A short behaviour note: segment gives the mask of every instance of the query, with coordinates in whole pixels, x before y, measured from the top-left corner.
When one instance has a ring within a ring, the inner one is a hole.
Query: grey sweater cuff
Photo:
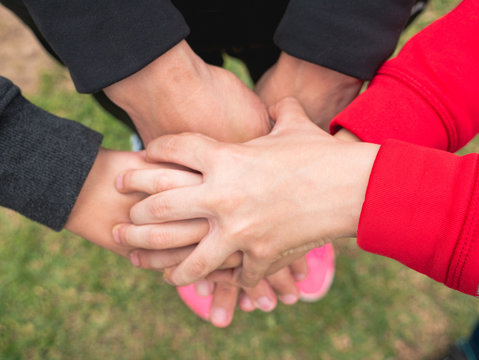
[[[96,158],[102,140],[102,136],[78,123],[57,117],[44,111],[30,103],[21,95],[20,90],[7,79],[0,77],[0,151],[3,159],[0,163],[0,205],[14,210],[31,219],[58,231],[62,229],[69,216],[85,180]]]

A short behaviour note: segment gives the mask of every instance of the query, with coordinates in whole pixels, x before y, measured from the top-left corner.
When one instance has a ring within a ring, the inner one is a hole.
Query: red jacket
[[[366,92],[361,95],[343,112],[334,119],[331,125],[332,134],[343,126],[364,141],[382,144],[371,174],[358,229],[358,244],[367,251],[390,257],[451,287],[471,295],[478,295],[479,271],[479,155],[472,154],[461,157],[447,152],[454,152],[463,146],[479,132],[479,0],[464,0],[457,8],[421,32],[408,42],[398,56],[384,64]]]

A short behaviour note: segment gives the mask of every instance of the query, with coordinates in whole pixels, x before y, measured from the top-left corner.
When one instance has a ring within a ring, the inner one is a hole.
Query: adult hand
[[[176,266],[193,251],[195,246],[207,233],[209,229],[208,222],[204,219],[196,219],[183,222],[156,224],[149,224],[138,226],[130,224],[123,224],[116,226],[113,232],[117,243],[130,248],[136,248],[130,254],[130,259],[135,266],[160,271]],[[277,301],[276,294],[281,302],[290,305],[295,303],[300,298],[295,281],[302,280],[307,274],[307,264],[304,258],[262,280],[255,287],[244,289],[238,303],[242,310],[251,311],[256,308],[266,311],[271,311],[276,307]],[[142,169],[144,170],[128,171],[118,178],[116,185],[119,190],[125,193],[135,193],[140,192],[154,194],[174,188],[201,183],[202,179],[201,175],[186,171],[182,169]],[[197,282],[197,293],[204,296],[214,293],[210,314],[210,321],[216,326],[224,327],[230,324],[237,301],[239,284],[235,281],[232,275],[232,270],[221,272],[221,276],[214,276],[205,281]],[[242,254],[238,251],[227,259],[221,268],[234,268],[241,264]],[[174,237],[178,240],[174,242],[175,249],[170,249]],[[176,227],[181,224],[181,228]]]
[[[206,64],[192,50],[186,42],[183,41],[138,72],[104,89],[107,96],[129,114],[136,126],[143,141],[147,144],[153,139],[161,135],[190,131],[206,134],[218,140],[226,141],[243,142],[267,133],[271,127],[266,107],[258,97],[232,73],[224,69]]]
[[[244,286],[253,286],[268,272],[273,272],[303,255],[309,250],[337,238],[355,236],[370,171],[379,147],[373,144],[344,142],[332,137],[311,123],[297,101],[293,99],[285,99],[272,108],[271,116],[276,119],[276,126],[269,135],[241,144],[225,144],[198,134],[185,134],[158,138],[148,147],[146,157],[150,161],[174,162],[201,172],[204,182],[200,185],[166,191],[148,198],[135,205],[131,211],[131,220],[137,225],[207,217],[210,230],[190,256],[168,275],[170,282],[177,285],[185,285],[204,277],[217,268],[233,253],[240,251],[244,252],[240,281]]]
[[[270,129],[270,122],[266,107],[259,98],[229,71],[206,64],[193,52],[186,42],[182,40],[179,44],[137,73],[105,89],[105,93],[118,105],[126,110],[135,123],[143,140],[147,143],[157,136],[185,131],[196,131],[220,140],[232,142],[242,142],[266,134]],[[187,248],[176,250],[168,250],[156,252],[138,250],[131,254],[131,259],[138,266],[157,269],[170,264],[183,256]],[[212,310],[220,303],[226,310],[226,318],[231,319],[236,302],[236,291],[230,283],[215,287]],[[281,299],[282,289],[290,289],[294,283],[294,278],[283,271],[283,284],[276,280],[276,289]],[[291,270],[292,274],[307,276],[307,261],[301,260],[301,265]],[[270,289],[263,294],[270,300],[276,299]],[[170,226],[168,232],[175,232]],[[184,237],[186,242],[192,238]]]
[[[272,105],[286,97],[296,97],[304,108],[306,113],[313,122],[327,132],[332,118],[345,108],[357,95],[362,85],[362,81],[335,71],[292,56],[282,52],[276,64],[271,67],[262,77],[256,86],[255,91],[266,105]]]

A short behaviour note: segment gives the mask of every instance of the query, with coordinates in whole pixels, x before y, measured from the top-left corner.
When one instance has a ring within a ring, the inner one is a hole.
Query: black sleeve
[[[61,230],[67,220],[84,182],[94,162],[103,136],[78,123],[57,117],[48,113],[28,102],[21,94],[19,89],[7,79],[0,76],[0,153],[2,157],[0,161],[0,205],[14,210],[31,219],[41,223],[55,230]]]
[[[68,68],[78,91],[82,93],[91,93],[96,92],[140,70],[179,42],[188,35],[189,29],[180,13],[169,0],[143,0],[139,1],[127,0],[23,0],[38,27],[56,53]]]
[[[283,18],[275,34],[275,43],[286,53],[360,79],[368,80],[373,77],[377,69],[394,51],[400,34],[409,18],[415,0],[291,0]]]

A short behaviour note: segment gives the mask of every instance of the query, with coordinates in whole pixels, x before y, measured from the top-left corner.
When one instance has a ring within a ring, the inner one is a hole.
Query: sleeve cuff
[[[14,210],[31,219],[58,231],[62,229],[68,218],[88,174],[95,160],[102,140],[102,136],[78,123],[57,117],[44,111],[30,103],[21,96],[19,89],[4,78],[0,78],[0,150],[3,160],[0,166],[0,205]]]
[[[329,0],[323,1],[291,0],[283,18],[275,34],[275,42],[282,50],[291,55],[302,59],[363,80],[371,80],[379,66],[391,55],[395,48],[399,37],[409,18],[414,1],[410,0],[404,1],[395,0],[381,1],[367,1]]]
[[[346,109],[333,119],[330,125],[330,130],[333,135],[343,127],[358,136],[362,141],[381,144],[388,139],[396,139],[424,146],[445,150],[449,150],[453,141],[449,136],[444,123],[449,117],[446,111],[440,112],[440,108],[434,98],[428,97],[429,92],[414,87],[406,81],[407,77],[402,80],[398,77],[386,72],[381,69],[379,74],[375,77],[366,91],[355,99]]]
[[[372,170],[360,219],[358,231],[358,245],[363,249],[370,252],[395,259],[409,267],[453,288],[471,295],[477,295],[479,280],[479,270],[477,266],[479,251],[477,240],[479,236],[479,211],[477,207],[479,192],[476,182],[477,178],[478,158],[476,154],[461,157],[442,151],[425,148],[388,139],[381,147]]]
[[[54,0],[47,2],[25,0],[26,4],[37,25],[56,53],[69,69],[78,92],[83,93],[93,93],[125,78],[146,66],[182,40],[189,34],[189,29],[183,17],[169,0],[145,0],[138,3],[127,0],[109,0],[95,1],[91,0],[75,1]]]

